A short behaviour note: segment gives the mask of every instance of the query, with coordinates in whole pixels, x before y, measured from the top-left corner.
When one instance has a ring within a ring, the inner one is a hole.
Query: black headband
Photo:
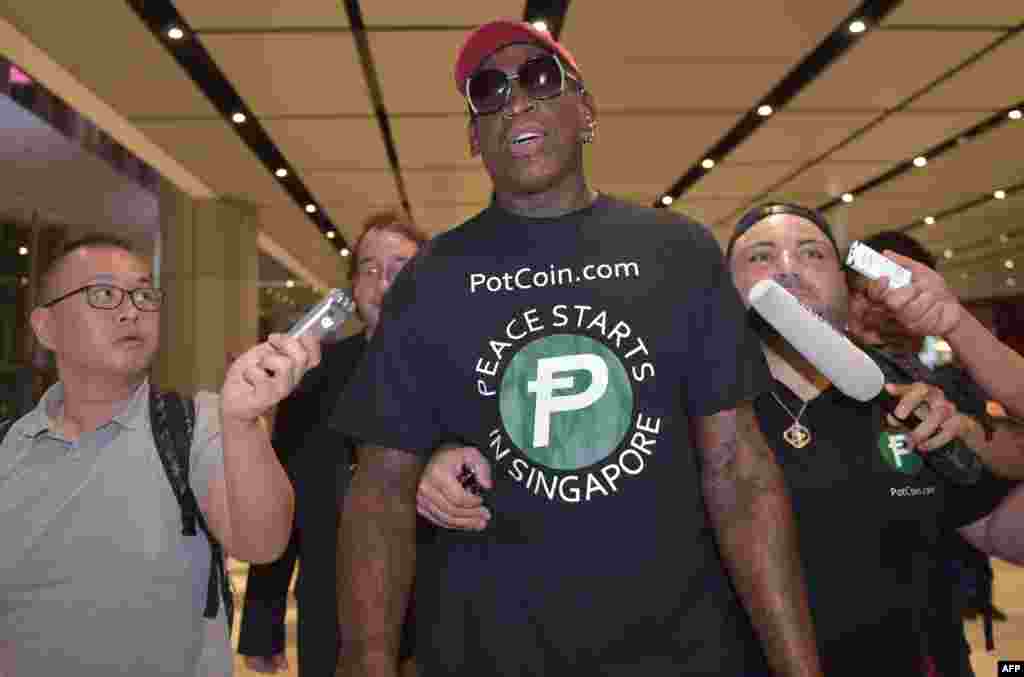
[[[754,225],[767,217],[779,214],[786,214],[800,217],[816,225],[828,239],[834,248],[838,260],[842,259],[830,226],[821,214],[816,211],[790,203],[770,203],[753,208],[747,212],[738,222],[728,243],[726,251],[726,261],[730,260],[734,242]]]

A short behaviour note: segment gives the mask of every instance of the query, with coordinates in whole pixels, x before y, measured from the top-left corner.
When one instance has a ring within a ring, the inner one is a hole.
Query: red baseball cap
[[[502,20],[485,24],[476,29],[469,37],[458,52],[454,73],[456,86],[459,93],[464,94],[467,79],[490,55],[509,44],[520,43],[534,43],[557,54],[560,59],[574,71],[579,73],[579,69],[572,54],[546,31],[539,30],[530,23]]]

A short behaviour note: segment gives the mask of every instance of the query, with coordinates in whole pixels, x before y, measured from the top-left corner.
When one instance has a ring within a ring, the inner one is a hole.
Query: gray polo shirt
[[[208,623],[203,616],[210,562],[210,546],[200,530],[195,537],[183,537],[180,511],[155,447],[148,419],[149,382],[142,384],[111,422],[71,443],[53,429],[64,402],[61,383],[50,388],[36,408],[12,426],[0,448],[0,633],[15,664],[13,675],[70,675],[106,677],[113,675],[229,675],[231,656],[224,617]],[[197,420],[190,460],[190,482],[198,500],[206,496],[209,479],[224,470],[217,395],[202,392],[197,398]]]

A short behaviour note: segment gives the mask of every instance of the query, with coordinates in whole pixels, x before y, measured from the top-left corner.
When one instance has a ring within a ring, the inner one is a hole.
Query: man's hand
[[[244,656],[244,663],[248,669],[258,673],[269,674],[273,674],[289,670],[289,662],[284,652],[270,656]]]
[[[939,448],[956,438],[964,438],[972,432],[976,432],[979,426],[973,419],[959,412],[954,404],[948,401],[940,388],[919,382],[911,384],[886,384],[886,389],[889,393],[900,398],[894,413],[896,421],[890,420],[890,424],[902,425],[906,416],[913,412],[921,419],[921,423],[909,432],[913,448],[925,452]]]
[[[465,466],[472,470],[481,486],[487,489],[492,488],[490,464],[475,447],[441,447],[433,455],[420,479],[417,495],[417,512],[432,523],[443,528],[474,531],[484,530],[490,518],[490,513],[483,505],[481,498],[464,488],[457,478]]]
[[[912,272],[911,284],[898,289],[890,289],[887,277],[871,281],[867,287],[867,297],[874,302],[880,303],[890,310],[907,330],[918,336],[946,336],[958,326],[965,311],[956,296],[949,288],[940,274],[931,268],[886,249],[882,254]]]
[[[315,337],[306,334],[297,340],[281,334],[271,334],[267,341],[252,348],[243,354],[229,367],[221,393],[221,409],[224,417],[239,421],[251,422],[269,411],[293,390],[307,370],[320,364],[320,345]]]

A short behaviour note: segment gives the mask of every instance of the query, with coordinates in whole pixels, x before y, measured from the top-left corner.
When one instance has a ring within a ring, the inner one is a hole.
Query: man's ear
[[[39,342],[47,349],[51,351],[55,350],[53,319],[51,311],[46,308],[37,307],[30,314],[30,323]]]
[[[468,122],[467,132],[469,144],[470,156],[475,158],[480,155],[480,144],[477,118],[471,116]]]

